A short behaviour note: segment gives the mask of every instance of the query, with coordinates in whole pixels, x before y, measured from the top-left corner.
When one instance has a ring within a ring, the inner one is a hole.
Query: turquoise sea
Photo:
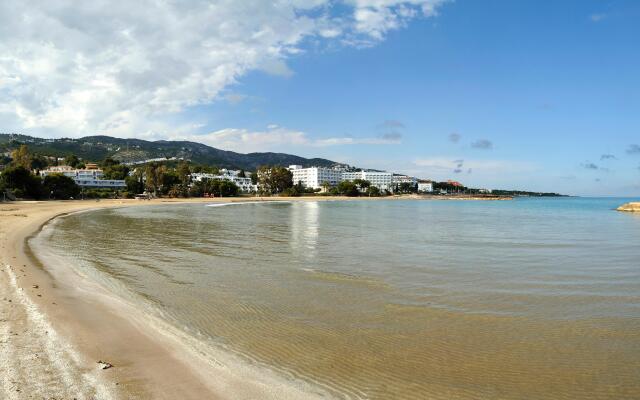
[[[322,386],[339,398],[401,399],[625,399],[640,398],[640,215],[615,212],[614,208],[632,199],[596,198],[518,198],[513,201],[430,201],[412,200],[263,202],[221,205],[184,204],[102,210],[61,217],[30,242],[35,254],[51,252],[70,263],[78,272],[121,297],[135,303],[208,346],[218,347],[275,371]]]

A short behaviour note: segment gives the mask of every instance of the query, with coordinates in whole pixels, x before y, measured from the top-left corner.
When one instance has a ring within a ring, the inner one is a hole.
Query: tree
[[[188,163],[183,161],[178,165],[178,166],[176,170],[178,176],[181,183],[186,186],[190,183],[190,179],[191,171]]]
[[[138,169],[134,171],[132,176],[125,177],[125,182],[127,186],[127,191],[131,193],[138,194],[142,193],[144,191],[144,187],[143,174],[141,170]]]
[[[289,188],[285,189],[282,193],[282,195],[292,197],[296,197],[301,196],[306,192],[305,188],[300,181],[297,184]]]
[[[251,172],[250,177],[253,185],[257,185],[258,183],[258,176],[257,171],[253,171],[255,172]]]
[[[343,181],[338,184],[337,189],[338,193],[347,196],[354,197],[359,196],[360,192],[358,188],[354,182],[348,181]]]
[[[175,170],[164,167],[161,171],[160,182],[160,186],[159,188],[162,195],[167,194],[172,187],[176,185],[180,185],[181,183],[178,173]]]
[[[353,182],[358,188],[360,191],[364,191],[371,186],[371,184],[368,180],[360,179],[354,179]]]
[[[0,176],[0,190],[10,190],[14,192],[15,196],[21,198],[25,197],[30,198],[37,199],[41,198],[43,192],[42,183],[40,177],[33,175],[30,170],[22,166],[7,167]]]
[[[368,196],[373,197],[377,197],[381,195],[380,189],[378,187],[374,186],[369,186],[367,190],[367,192]]]
[[[166,170],[166,166],[156,163],[149,163],[145,168],[145,187],[149,192],[153,192],[154,196],[157,196],[158,190],[162,187],[163,183],[164,173]]]
[[[191,181],[191,168],[188,162],[183,161],[177,166],[176,171],[180,180],[183,185],[188,185]]]
[[[227,197],[236,196],[239,192],[239,187],[234,183],[228,180],[214,179],[203,179],[199,181],[196,181],[192,186],[190,193],[193,196],[202,196],[206,193],[218,197]]]
[[[13,159],[13,165],[18,167],[22,167],[26,169],[31,169],[31,156],[28,149],[28,145],[22,145],[17,149],[13,150],[11,154],[11,158]]]
[[[76,168],[80,162],[80,161],[76,155],[72,154],[71,154],[66,157],[65,158],[65,164],[73,168]]]
[[[6,165],[10,163],[12,159],[4,155],[0,155],[0,165]]]
[[[265,166],[259,168],[257,172],[259,185],[263,191],[272,194],[282,193],[284,190],[293,186],[292,172],[283,167],[276,167],[278,166],[270,167]]]
[[[409,182],[401,182],[396,188],[396,192],[399,193],[416,193],[417,191],[417,184],[416,184]]]
[[[330,188],[331,188],[331,185],[329,181],[323,181],[321,185],[322,186],[322,190],[326,193],[328,193]]]
[[[238,194],[239,190],[238,186],[234,183],[230,181],[226,180],[218,180],[217,185],[217,195],[221,197],[226,197],[235,196]]]
[[[171,187],[168,192],[168,196],[173,198],[178,197],[188,197],[188,191],[186,187],[182,185],[176,184]]]
[[[101,164],[101,166],[104,168],[102,169],[106,169],[113,166],[121,164],[120,163],[120,162],[110,157],[106,157],[108,158],[105,158]]]
[[[65,200],[72,198],[76,198],[80,192],[80,188],[73,179],[61,174],[50,174],[45,177],[43,184],[44,190],[51,198]]]
[[[115,164],[111,164],[104,167],[103,174],[104,179],[123,180],[127,177],[130,171],[128,166],[116,163]]]
[[[238,175],[238,177],[246,178],[244,177],[246,177],[246,173],[245,173],[244,169],[241,169]]]

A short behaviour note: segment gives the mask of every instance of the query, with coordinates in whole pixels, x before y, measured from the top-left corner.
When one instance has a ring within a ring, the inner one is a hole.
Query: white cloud
[[[400,138],[387,138],[383,137],[377,138],[364,138],[342,137],[335,137],[337,138],[318,139],[313,142],[313,145],[318,146],[348,145],[360,144],[377,145],[401,144]]]
[[[378,40],[382,39],[387,32],[405,26],[409,20],[419,15],[426,17],[431,17],[437,15],[437,8],[448,0],[412,0],[408,1],[398,0],[350,0],[355,6],[354,18],[356,30],[369,36],[373,39]]]
[[[303,131],[291,129],[274,124],[270,124],[263,130],[250,130],[242,128],[227,128],[204,134],[197,134],[189,133],[192,128],[197,130],[198,126],[186,126],[181,131],[162,134],[152,134],[144,137],[150,140],[168,139],[173,140],[189,140],[204,143],[214,147],[246,153],[257,151],[281,151],[286,148],[305,146],[306,147],[322,147],[363,144],[368,145],[380,145],[397,144],[401,141],[378,138],[333,137],[318,139],[313,138]]]
[[[473,173],[505,173],[528,172],[532,171],[536,168],[532,163],[498,160],[481,160],[465,159],[461,157],[431,157],[414,160],[413,164],[421,170],[425,172],[436,174],[449,173],[459,170],[463,170],[467,173],[470,169]]]
[[[233,105],[234,105],[238,104],[247,99],[248,96],[240,93],[229,93],[224,96],[224,97],[226,101]]]
[[[171,2],[156,0],[124,1],[97,0],[86,2],[67,0],[0,1],[0,123],[17,122],[19,128],[42,129],[73,136],[84,134],[103,133],[128,136],[167,128],[166,114],[177,113],[190,106],[212,102],[248,71],[259,70],[286,77],[293,73],[286,61],[303,50],[306,39],[315,37],[340,43],[375,43],[391,30],[404,26],[411,18],[434,16],[443,0],[343,0],[340,6],[329,0],[301,0],[272,2],[260,0],[198,0]],[[336,16],[342,8],[348,11]]]

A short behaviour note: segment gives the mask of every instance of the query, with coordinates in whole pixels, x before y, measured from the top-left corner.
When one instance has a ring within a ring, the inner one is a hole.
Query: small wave
[[[368,286],[385,287],[389,285],[382,280],[371,277],[334,271],[328,271],[309,268],[302,268],[301,270],[312,275],[316,278],[320,280],[358,284],[363,284]]]
[[[206,207],[221,207],[233,205],[259,204],[283,203],[292,203],[291,201],[283,200],[253,200],[251,201],[239,201],[233,202],[217,203],[207,204]]]

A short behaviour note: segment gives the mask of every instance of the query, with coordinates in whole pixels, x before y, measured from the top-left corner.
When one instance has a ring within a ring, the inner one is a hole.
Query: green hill
[[[272,165],[285,166],[296,164],[307,167],[312,166],[322,166],[327,167],[339,164],[330,160],[319,158],[306,158],[288,154],[268,152],[246,154],[222,150],[199,143],[187,141],[149,141],[137,139],[124,139],[105,136],[90,136],[73,139],[69,138],[47,139],[15,134],[0,134],[0,152],[10,151],[22,144],[28,145],[31,152],[47,156],[62,157],[73,154],[88,162],[97,162],[109,157],[124,162],[141,161],[146,159],[175,157],[190,160],[195,163],[225,168],[253,170],[262,165]]]

